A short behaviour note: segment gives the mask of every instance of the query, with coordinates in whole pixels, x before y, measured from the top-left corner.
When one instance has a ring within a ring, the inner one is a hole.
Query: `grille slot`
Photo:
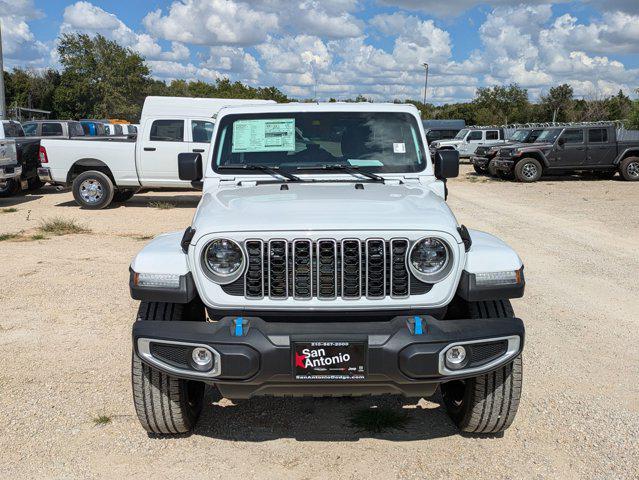
[[[386,244],[384,240],[380,239],[368,239],[366,242],[366,297],[373,299],[380,299],[385,297],[386,287]]]
[[[263,252],[263,242],[260,240],[249,240],[246,242],[247,258],[247,270],[245,274],[245,296],[248,298],[263,298],[264,294]]]
[[[311,299],[313,295],[313,276],[312,272],[313,260],[312,253],[313,245],[310,240],[295,240],[293,243],[293,270],[292,274],[293,280],[293,294],[296,299]]]
[[[319,240],[317,243],[317,264],[316,268],[317,274],[317,297],[321,299],[333,299],[337,297],[337,245],[335,240]]]
[[[406,265],[406,258],[409,248],[409,242],[405,239],[392,239],[390,245],[390,255],[391,259],[390,272],[390,284],[391,296],[394,298],[407,298],[410,294],[410,274]]]
[[[288,243],[284,240],[270,240],[268,246],[268,268],[269,290],[269,297],[276,299],[286,299],[288,296]]]
[[[341,242],[341,261],[342,283],[342,297],[346,299],[357,299],[361,297],[362,291],[361,273],[362,269],[362,264],[361,260],[362,256],[361,243],[358,239],[346,239]]]

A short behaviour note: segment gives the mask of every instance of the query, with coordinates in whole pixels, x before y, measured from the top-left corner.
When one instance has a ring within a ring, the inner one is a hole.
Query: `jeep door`
[[[466,137],[464,142],[460,143],[459,150],[461,156],[469,156],[475,152],[476,148],[484,143],[483,131],[479,130],[470,131]]]
[[[610,135],[609,128],[603,127],[593,128],[588,128],[588,138],[587,157],[586,164],[594,166],[603,166],[612,165],[617,154],[616,142],[613,135]]]
[[[578,167],[584,164],[586,156],[586,146],[584,136],[584,129],[565,129],[560,136],[557,141],[555,149],[555,160],[551,166],[554,167]]]
[[[142,138],[138,137],[138,146],[137,150],[138,170],[140,181],[143,186],[175,187],[188,187],[191,183],[179,180],[177,159],[179,153],[190,151],[189,144],[185,137],[186,119],[148,118],[144,125]]]

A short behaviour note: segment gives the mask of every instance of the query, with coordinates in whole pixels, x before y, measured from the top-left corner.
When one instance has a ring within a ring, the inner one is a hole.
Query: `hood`
[[[450,139],[452,140],[439,140],[431,143],[431,145],[436,147],[443,146],[455,146],[459,145],[463,143],[463,140],[454,140]]]
[[[333,183],[287,183],[288,190],[281,190],[282,184],[277,183],[243,187],[237,186],[212,191],[204,194],[193,221],[197,237],[210,232],[286,231],[367,230],[432,230],[445,231],[457,236],[457,221],[445,201],[426,187],[419,185],[387,185],[375,183],[363,183],[364,189],[355,188],[355,182]]]

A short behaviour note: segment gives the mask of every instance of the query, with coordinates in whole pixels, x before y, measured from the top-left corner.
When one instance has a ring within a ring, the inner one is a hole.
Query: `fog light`
[[[201,347],[197,347],[193,349],[191,357],[192,357],[193,367],[198,370],[203,371],[210,370],[213,366],[213,355],[211,351],[205,348]]]
[[[446,358],[446,366],[450,369],[454,370],[463,368],[466,363],[466,349],[462,346],[453,346],[446,351],[445,360]]]

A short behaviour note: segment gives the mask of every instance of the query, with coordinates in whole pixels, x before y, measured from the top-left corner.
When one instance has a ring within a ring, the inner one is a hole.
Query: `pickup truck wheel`
[[[5,180],[0,180],[0,198],[9,197],[17,194],[20,190],[20,183],[13,179],[9,179]]]
[[[625,180],[630,181],[639,181],[639,157],[628,157],[623,160],[620,165],[619,169],[622,176]]]
[[[529,183],[537,181],[541,178],[543,170],[542,166],[539,161],[533,158],[524,158],[515,164],[514,172],[516,179],[521,182]]]
[[[523,368],[521,354],[511,362],[490,373],[469,379],[452,381],[442,384],[441,388],[444,404],[450,417],[460,430],[470,433],[481,434],[496,434],[504,431],[512,424],[518,409],[522,388],[522,378]],[[473,302],[469,304],[471,318],[506,318],[515,316],[510,303],[507,299],[497,301]]]
[[[147,432],[155,434],[172,435],[188,433],[192,431],[202,410],[205,387],[203,382],[183,380],[173,377],[143,363],[134,350],[132,356],[132,385],[134,404],[139,421]],[[154,320],[159,321],[178,321],[186,319],[186,305],[156,302],[141,302],[136,321]]]
[[[77,176],[73,181],[72,190],[74,198],[81,207],[88,209],[101,209],[106,207],[112,202],[114,194],[114,187],[110,177],[99,171],[86,171]]]
[[[135,195],[136,191],[134,190],[116,190],[113,197],[113,202],[125,202],[129,200]]]

